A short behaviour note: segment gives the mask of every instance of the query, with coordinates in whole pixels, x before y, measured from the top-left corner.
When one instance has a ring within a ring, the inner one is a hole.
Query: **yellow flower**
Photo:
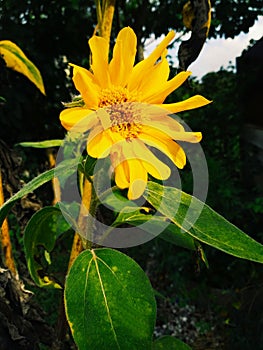
[[[183,150],[176,141],[199,142],[202,136],[200,132],[186,132],[180,123],[168,116],[169,114],[200,107],[211,102],[199,95],[194,96],[186,100],[170,104],[163,104],[166,97],[183,83],[192,72],[181,72],[173,78],[168,80],[170,71],[168,62],[166,58],[168,45],[176,35],[171,31],[148,57],[134,66],[136,51],[137,39],[135,33],[128,27],[121,30],[117,37],[110,63],[108,63],[108,45],[106,40],[101,37],[93,36],[89,41],[92,57],[91,71],[73,64],[73,81],[76,88],[81,94],[81,98],[72,104],[78,106],[63,110],[60,115],[61,124],[68,130],[79,125],[82,129],[90,131],[87,143],[88,153],[95,158],[101,158],[110,155],[115,172],[115,181],[118,187],[122,189],[128,188],[128,199],[134,199],[139,198],[145,190],[149,173],[155,178],[163,180],[170,176],[170,168],[158,159],[150,150],[148,145],[158,149],[171,159],[178,168],[183,168],[186,162],[186,157]]]

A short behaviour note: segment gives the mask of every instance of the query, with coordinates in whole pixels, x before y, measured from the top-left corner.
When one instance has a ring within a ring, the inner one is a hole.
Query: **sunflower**
[[[175,36],[174,31],[170,32],[147,58],[134,66],[136,52],[137,40],[135,33],[131,28],[127,27],[121,30],[117,37],[110,63],[108,63],[108,43],[104,38],[93,36],[89,41],[92,56],[91,71],[73,64],[73,81],[80,94],[72,103],[66,104],[69,108],[62,111],[60,117],[62,125],[68,130],[79,126],[82,130],[90,130],[87,142],[87,150],[89,155],[95,158],[101,158],[110,155],[115,174],[115,181],[117,186],[122,189],[128,189],[128,199],[138,199],[145,190],[149,174],[157,179],[166,180],[170,175],[170,168],[156,157],[148,146],[155,147],[169,157],[178,168],[183,168],[186,162],[186,157],[182,147],[175,141],[199,142],[202,137],[201,132],[186,132],[181,124],[168,114],[175,113],[203,106],[211,102],[201,96],[197,95],[180,102],[169,104],[162,104],[167,96],[181,85],[192,73],[184,70],[168,81],[170,71],[168,62],[166,58],[168,45]]]

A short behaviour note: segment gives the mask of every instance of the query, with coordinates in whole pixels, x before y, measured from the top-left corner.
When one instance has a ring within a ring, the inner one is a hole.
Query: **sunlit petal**
[[[94,75],[95,82],[101,86],[102,88],[106,88],[110,86],[110,79],[108,67],[108,52],[109,48],[107,40],[101,37],[95,36],[93,36],[89,41],[89,45],[91,50],[92,56],[92,61],[91,68]]]
[[[107,132],[102,129],[101,130],[101,126],[98,127],[93,129],[91,133],[89,135],[87,143],[87,150],[89,155],[94,158],[103,158],[109,155],[111,149],[112,143],[112,141]]]
[[[120,144],[114,144],[112,147],[110,156],[113,169],[115,173],[115,180],[116,184],[119,188],[124,189],[129,187],[129,168],[126,160],[125,157],[122,152],[122,148]]]
[[[159,105],[162,107],[174,113],[178,113],[182,111],[189,110],[201,107],[206,105],[212,102],[213,101],[207,100],[207,99],[200,95],[196,95],[194,96],[189,98],[183,101],[175,103],[169,104],[165,104]]]
[[[163,57],[162,60],[155,65],[153,67],[149,72],[149,79],[143,79],[141,83],[139,88],[141,92],[141,97],[143,101],[147,102],[147,98],[152,95],[155,95],[156,91],[159,91],[162,84],[165,84],[169,76],[169,70],[170,72],[169,65],[167,59]]]
[[[88,109],[79,107],[76,107],[72,108],[64,109],[60,114],[60,120],[63,127],[67,130],[69,130],[74,127],[75,130],[83,131],[83,132],[88,130],[94,126],[98,123],[98,120],[96,114],[92,111]]]
[[[110,115],[105,108],[102,108],[98,110],[97,109],[96,113],[101,124],[105,131],[111,127],[112,123],[110,117]]]
[[[162,41],[149,56],[149,57],[140,62],[136,65],[134,67],[132,71],[132,72],[128,86],[129,90],[134,90],[140,86],[142,80],[147,79],[149,79],[149,68],[151,68],[155,65],[157,61],[162,55],[168,45],[172,40],[176,34],[172,31],[167,34],[167,35]]]
[[[144,126],[143,130],[140,135],[141,139],[145,133],[146,134],[154,137],[157,138],[165,140],[170,138],[176,141],[182,141],[194,143],[200,142],[202,138],[202,133],[200,132],[193,132],[183,131],[185,130],[179,131],[177,130],[164,125],[160,125],[152,123],[148,125]]]
[[[136,36],[134,32],[131,28],[127,27],[122,29],[117,36],[116,43],[113,50],[113,57],[109,65],[109,70],[112,84],[119,86],[125,87],[126,86],[132,71],[135,59],[136,51],[137,40]]]
[[[73,66],[73,78],[72,78],[76,88],[80,93],[85,102],[85,106],[90,109],[97,109],[98,107],[99,97],[99,93],[100,89],[97,85],[93,83],[94,79],[94,76],[87,70],[83,68],[76,65],[70,65]]]
[[[167,179],[170,175],[170,171],[169,167],[159,160],[145,145],[140,139],[138,139],[133,141],[133,151],[137,158],[141,160],[145,168],[151,175],[157,179],[163,179],[161,180]]]
[[[185,82],[185,81],[191,74],[191,72],[187,71],[185,72],[181,72],[175,76],[175,77],[161,85],[157,85],[157,90],[156,88],[154,92],[149,91],[148,95],[144,96],[144,102],[158,104],[162,103],[169,94],[174,91]]]
[[[139,159],[133,158],[135,159],[131,159],[127,160],[128,165],[129,167],[129,171],[130,183],[128,191],[128,199],[133,200],[137,199],[142,195],[145,190],[147,183],[147,172],[145,168],[143,167],[142,163]]]
[[[151,126],[156,129],[162,131],[168,135],[169,135],[174,132],[182,132],[184,131],[184,127],[176,120],[166,114],[167,112],[164,114],[160,115],[150,116],[143,122],[146,127]]]
[[[175,33],[174,31],[170,31],[160,43],[148,57],[148,58],[145,59],[150,62],[151,62],[152,65],[156,63],[156,61],[160,58],[162,54],[169,44],[174,38],[175,37]]]
[[[152,133],[148,134],[146,132],[142,132],[140,138],[142,140],[150,146],[152,146],[158,149],[164,154],[170,158],[177,167],[181,169],[185,166],[186,162],[186,157],[184,152],[182,148],[175,142],[164,134],[161,133],[161,132],[153,134]]]
[[[123,162],[116,166],[114,170],[115,170],[115,180],[116,184],[120,189],[124,189],[129,187],[130,183],[128,178],[129,174],[129,170],[128,166],[127,161],[123,161]]]

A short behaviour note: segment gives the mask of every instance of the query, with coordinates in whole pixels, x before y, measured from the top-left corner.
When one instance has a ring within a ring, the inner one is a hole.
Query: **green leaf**
[[[144,208],[124,207],[112,225],[116,227],[124,223],[129,224],[133,226],[137,226],[143,225],[141,228],[147,232],[153,233],[153,238],[157,236],[171,243],[184,248],[192,250],[196,250],[194,239],[190,235],[183,232],[175,225],[172,223],[167,222],[167,217],[158,215],[152,215],[150,208]],[[158,235],[159,231],[161,233]]]
[[[29,193],[33,191],[42,185],[46,183],[51,180],[54,176],[55,169],[51,169],[41,174],[32,180],[28,183],[19,191],[3,204],[0,209],[0,226],[1,226],[5,218],[8,214],[8,213],[17,201]],[[76,168],[79,161],[78,159],[73,159],[65,161],[64,161],[59,164],[56,168],[56,175],[63,174],[67,171]]]
[[[26,259],[29,271],[34,282],[40,287],[46,287],[61,288],[61,286],[49,277],[46,273],[46,266],[51,264],[50,254],[54,247],[57,237],[70,228],[69,224],[65,220],[60,210],[55,207],[45,207],[34,214],[26,226],[24,233],[24,243]]]
[[[45,91],[43,81],[40,73],[37,67],[29,60],[21,49],[14,43],[8,40],[0,41],[0,55],[2,55],[6,63],[7,67],[12,69],[26,76],[31,82],[35,84],[38,89],[45,95]]]
[[[96,158],[92,158],[92,157],[88,155],[85,160],[84,167],[84,172],[87,177],[92,176],[93,174],[93,173],[97,160]]]
[[[65,294],[66,313],[75,342],[80,350],[92,349],[109,350],[125,349],[134,350],[151,350],[152,336],[154,328],[156,315],[156,307],[153,290],[147,277],[141,268],[130,258],[122,253],[112,249],[103,248],[82,252],[75,260],[66,279]]]
[[[153,350],[191,350],[191,348],[186,344],[180,340],[175,338],[171,336],[163,336],[155,341],[153,344]]]
[[[177,226],[173,224],[170,224],[158,237],[168,242],[177,246],[185,248],[191,250],[196,250],[196,247],[195,240],[188,234],[179,230]]]
[[[104,198],[105,197],[101,196],[102,203],[107,206],[110,206],[114,211],[118,212],[123,211],[124,207],[126,209],[128,209],[128,207],[131,207],[131,210],[134,210],[134,208],[138,208],[138,207],[135,203],[127,198],[127,197],[123,196],[122,192],[117,188],[113,190]]]
[[[17,144],[17,146],[27,147],[40,148],[41,148],[60,147],[63,143],[63,140],[56,139],[54,140],[49,140],[37,142],[22,142]]]
[[[222,251],[237,257],[253,261],[263,263],[263,245],[258,243],[211,208],[196,198],[175,188],[169,187],[165,187],[153,182],[149,182],[145,195],[145,197],[150,204],[181,229],[181,231],[189,234],[196,239]],[[179,205],[177,212],[173,212],[176,205]]]

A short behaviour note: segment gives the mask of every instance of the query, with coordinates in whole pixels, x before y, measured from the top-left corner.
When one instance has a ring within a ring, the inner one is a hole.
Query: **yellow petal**
[[[149,57],[140,62],[136,65],[133,68],[129,83],[128,82],[128,87],[129,91],[136,90],[141,83],[144,79],[148,79],[148,72],[149,68],[151,68],[155,65],[157,60],[161,57],[166,48],[173,38],[174,38],[175,34],[172,30],[162,41],[149,56]]]
[[[155,90],[144,97],[144,102],[151,103],[159,104],[162,103],[169,94],[174,91],[185,82],[185,81],[191,74],[191,72],[187,71],[183,72],[181,72],[175,76],[175,77],[168,81],[163,84],[164,85],[157,84]]]
[[[88,109],[79,107],[74,107],[76,108],[72,108],[64,109],[60,114],[60,120],[62,125],[66,130],[70,130],[73,126],[75,130],[76,131],[81,131],[83,132],[88,130],[98,123],[98,120],[96,114],[92,111]]]
[[[178,113],[182,111],[187,110],[198,108],[206,105],[212,102],[212,101],[207,100],[207,99],[200,95],[196,95],[194,96],[189,98],[183,101],[171,104],[165,104],[159,105],[169,111],[173,112],[174,113]]]
[[[183,132],[185,131],[183,126],[176,120],[167,115],[167,111],[166,110],[165,114],[159,114],[165,110],[160,110],[160,113],[152,116],[149,115],[147,119],[146,117],[143,122],[144,126],[146,127],[148,126],[161,131],[173,138],[171,135],[175,132]]]
[[[109,114],[105,108],[100,108],[100,109],[96,111],[96,113],[100,122],[104,129],[105,130],[110,129],[112,125],[111,115]]]
[[[88,138],[87,145],[87,151],[90,156],[94,158],[103,158],[109,155],[112,145],[112,141],[107,132],[103,130],[101,126],[98,126],[91,131]]]
[[[175,142],[164,134],[159,131],[158,133],[146,133],[143,131],[140,135],[140,139],[142,140],[149,145],[158,149],[173,161],[173,162],[177,167],[181,169],[185,166],[186,162],[186,157],[184,152],[182,148]],[[150,127],[149,130],[147,131],[150,131]]]
[[[128,199],[136,199],[140,197],[144,191],[146,187],[147,181],[147,172],[145,168],[144,168],[140,159],[138,159],[134,152],[133,147],[133,142],[128,142],[125,140],[116,144],[112,147],[111,154],[111,159],[115,172],[115,177],[116,185],[120,188],[129,188],[128,193]]]
[[[111,154],[110,153],[112,165],[114,170],[121,164],[125,162],[126,161],[126,157],[123,152],[123,150],[126,146],[126,141],[124,140],[120,141],[122,142],[115,143],[112,145]],[[127,176],[127,180],[129,177],[129,172],[126,172]]]
[[[157,179],[163,179],[161,180],[167,179],[170,175],[170,168],[158,159],[145,145],[141,140],[142,139],[136,139],[132,141],[134,154],[143,164],[143,165],[147,172]]]
[[[80,93],[82,97],[84,100],[86,107],[90,109],[96,109],[98,108],[99,98],[99,87],[95,84],[93,83],[94,79],[94,77],[91,72],[84,68],[76,65],[71,64],[72,67],[73,65],[73,78],[72,78],[76,88]]]
[[[164,140],[168,138],[172,139],[176,141],[183,141],[187,142],[196,143],[200,142],[202,138],[202,133],[200,132],[186,132],[182,127],[181,131],[175,128],[173,128],[173,124],[171,123],[169,128],[169,123],[168,125],[164,125],[156,123],[146,123],[148,124],[143,127],[142,135],[146,134],[150,135],[154,135],[155,138],[163,139]],[[175,122],[177,121],[172,120]]]
[[[134,32],[131,28],[127,27],[122,29],[117,36],[116,43],[113,50],[113,57],[109,65],[109,70],[111,79],[111,83],[117,86],[125,87],[129,78],[131,74],[135,59],[136,51],[137,40],[136,36]]]
[[[160,89],[160,85],[164,84],[167,80],[169,76],[169,70],[170,72],[169,65],[167,59],[163,56],[162,60],[155,65],[153,67],[148,73],[149,74],[147,79],[142,80],[141,85],[137,88],[141,91],[142,95],[141,100],[147,102],[147,98],[149,98],[149,96],[153,95]]]
[[[155,64],[158,59],[159,59],[163,52],[167,47],[172,40],[173,40],[175,36],[175,32],[174,31],[170,31],[157,47],[154,50],[148,57],[146,60],[147,60],[153,64]]]
[[[163,105],[157,106],[153,105],[144,105],[144,111],[146,115],[143,121],[143,131],[150,135],[154,135],[157,137],[160,137],[160,135],[158,136],[158,132],[165,134],[174,140],[190,142],[200,142],[202,138],[202,134],[199,132],[186,132],[180,122],[174,119],[175,116],[171,117],[167,115],[168,111],[163,108],[159,107]]]
[[[128,188],[130,183],[129,182],[128,178],[129,174],[129,170],[128,166],[127,161],[124,161],[121,163],[116,167],[115,168],[115,181],[117,186],[121,189],[123,189]]]
[[[127,160],[128,165],[129,167],[129,171],[130,183],[128,191],[128,199],[133,200],[137,199],[142,195],[145,190],[147,183],[147,172],[143,166],[140,160],[139,160],[135,158]]]
[[[91,68],[93,72],[95,80],[95,82],[103,88],[106,88],[110,86],[110,79],[108,67],[108,50],[109,48],[107,40],[101,37],[95,36],[93,36],[89,41],[89,45],[91,50],[92,56],[92,61]]]
[[[202,133],[200,132],[183,132],[177,133],[175,132],[171,134],[173,139],[173,140],[187,142],[193,143],[197,143],[201,141],[202,139]]]

